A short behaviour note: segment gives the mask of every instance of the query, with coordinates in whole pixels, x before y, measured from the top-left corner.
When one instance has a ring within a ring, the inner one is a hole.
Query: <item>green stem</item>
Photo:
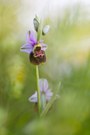
[[[39,81],[39,70],[37,64],[36,66],[36,75],[37,87],[37,92],[38,104],[38,110],[40,116],[41,108],[41,98],[40,94]]]
[[[37,91],[38,105],[38,110],[40,116],[41,110],[41,97],[39,85],[39,72],[38,65],[36,65],[36,73],[37,87]],[[42,33],[42,27],[41,22],[40,22],[37,35],[37,41],[39,41],[41,37]]]

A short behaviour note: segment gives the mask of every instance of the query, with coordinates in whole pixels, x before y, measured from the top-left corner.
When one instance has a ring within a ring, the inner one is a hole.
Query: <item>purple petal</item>
[[[21,47],[20,51],[25,52],[30,54],[33,50],[33,46],[32,45],[28,43],[29,44],[25,44]]]
[[[42,91],[46,92],[48,89],[48,81],[45,79],[39,79],[39,85],[41,93]]]
[[[49,89],[46,93],[46,100],[49,101],[53,95],[53,94]]]
[[[53,94],[53,93],[49,88],[46,93],[47,96],[52,96]]]
[[[29,101],[32,102],[37,103],[37,92],[35,92],[30,98],[29,96]]]
[[[26,41],[34,46],[36,43],[37,45],[37,40],[34,32],[33,31],[29,31],[27,34],[26,39]]]

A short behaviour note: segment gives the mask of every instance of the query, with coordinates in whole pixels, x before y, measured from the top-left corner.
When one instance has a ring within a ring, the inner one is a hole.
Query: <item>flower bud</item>
[[[37,16],[33,19],[34,28],[36,31],[37,32],[38,32],[39,24],[40,24],[38,19]]]
[[[43,28],[42,33],[42,35],[46,35],[49,31],[50,30],[50,26],[49,25],[45,25]]]

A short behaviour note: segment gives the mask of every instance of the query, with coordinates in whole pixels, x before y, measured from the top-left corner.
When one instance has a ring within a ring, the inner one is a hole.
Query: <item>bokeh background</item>
[[[90,1],[88,0],[39,0],[4,0],[0,0],[0,135],[63,135],[90,135]],[[34,110],[34,105],[28,101],[29,96],[33,94],[36,89],[35,67],[29,62],[28,55],[20,52],[21,45],[25,43],[26,38],[26,34],[28,30],[33,29],[33,19],[36,14],[43,19],[44,24],[50,24],[51,28],[47,36],[43,37],[44,41],[48,44],[47,55],[47,63],[39,66],[40,73],[40,77],[48,80],[50,88],[54,91],[61,80],[61,87],[59,91],[60,97],[54,104],[46,117],[40,120],[37,119],[37,114]]]

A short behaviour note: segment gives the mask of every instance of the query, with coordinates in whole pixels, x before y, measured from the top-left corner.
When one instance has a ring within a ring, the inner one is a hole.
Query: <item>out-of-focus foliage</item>
[[[47,116],[43,119],[37,119],[37,114],[34,110],[34,105],[28,101],[28,97],[36,90],[35,67],[29,63],[28,56],[25,54],[20,52],[20,47],[23,43],[22,37],[18,38],[19,34],[21,31],[21,27],[18,21],[17,11],[20,4],[14,1],[11,3],[10,1],[0,2],[0,135],[61,135],[90,135],[90,75],[90,57],[89,53],[90,39],[89,41],[90,33],[90,21],[80,20],[78,11],[72,19],[72,22],[70,18],[71,16],[65,12],[65,16],[60,20],[56,21],[55,24],[51,24],[51,30],[46,37],[44,37],[45,41],[48,45],[47,54],[47,63],[40,66],[40,76],[48,79],[48,80],[53,91],[55,91],[59,81],[63,82],[59,93],[60,95],[60,99],[54,103],[54,105],[49,112]],[[48,19],[45,21],[48,22]]]

